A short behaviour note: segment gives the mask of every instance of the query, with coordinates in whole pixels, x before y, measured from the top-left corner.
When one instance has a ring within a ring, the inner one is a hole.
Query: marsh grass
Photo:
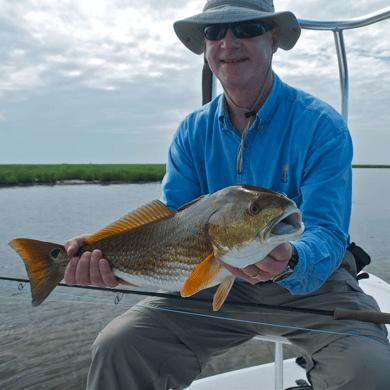
[[[165,164],[68,164],[46,165],[14,164],[10,165],[0,165],[0,185],[5,186],[24,184],[54,184],[58,182],[73,180],[81,180],[89,182],[99,182],[108,184],[111,182],[125,182],[123,183],[136,182],[161,181],[165,173],[166,169]],[[353,168],[390,168],[390,165],[354,165]]]
[[[390,165],[353,165],[353,168],[390,168]]]
[[[0,165],[0,185],[35,184],[53,184],[57,182],[73,180],[81,180],[89,182],[96,181],[104,183],[117,182],[138,182],[161,181],[165,173],[165,164],[71,164],[45,165],[14,164],[10,165]]]

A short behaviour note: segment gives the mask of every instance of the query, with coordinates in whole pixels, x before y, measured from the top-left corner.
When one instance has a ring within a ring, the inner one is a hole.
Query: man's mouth
[[[224,63],[238,63],[243,62],[247,60],[247,58],[244,58],[240,59],[221,59],[220,61]]]

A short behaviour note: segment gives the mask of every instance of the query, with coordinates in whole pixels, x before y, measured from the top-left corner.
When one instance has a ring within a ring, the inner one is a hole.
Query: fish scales
[[[232,266],[242,268],[260,261],[279,244],[299,238],[304,230],[301,214],[294,202],[283,194],[266,189],[247,185],[237,185],[224,188],[212,194],[204,195],[181,207],[175,213],[159,201],[153,201],[87,238],[86,242],[78,251],[77,256],[81,256],[84,252],[99,249],[107,260],[119,282],[134,286],[157,287],[174,290],[180,290],[183,297],[192,295],[204,288],[220,284],[214,296],[213,309],[219,310],[234,282],[234,277],[218,262],[218,257]],[[70,260],[63,245],[30,239],[19,238],[11,241],[10,245],[17,251],[24,261],[27,273],[31,283],[32,301],[33,306],[39,306],[62,279],[67,265]]]
[[[213,252],[213,247],[205,231],[205,222],[198,217],[198,221],[194,223],[195,217],[193,212],[187,212],[183,209],[183,212],[129,231],[126,231],[115,236],[102,239],[91,245],[84,245],[78,252],[78,256],[87,251],[98,249],[102,251],[103,257],[107,259],[113,269],[114,275],[116,270],[120,271],[124,279],[132,283],[137,283],[137,279],[149,280],[151,285],[156,278],[156,287],[165,287],[161,282],[177,281],[183,283],[200,262]]]

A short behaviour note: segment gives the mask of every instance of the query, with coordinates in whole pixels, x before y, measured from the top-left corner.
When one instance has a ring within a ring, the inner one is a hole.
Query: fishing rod
[[[310,309],[287,306],[281,306],[261,304],[257,303],[232,301],[227,299],[224,304],[234,306],[238,305],[242,306],[274,310],[296,312],[310,314],[332,316],[335,320],[346,319],[385,324],[390,324],[390,313],[349,310],[336,308],[336,310],[330,310]],[[94,286],[82,286],[78,285],[70,286],[63,283],[59,283],[58,286],[91,290],[106,291],[117,293],[168,298],[172,299],[192,301],[212,303],[212,300],[204,298],[188,297],[183,298],[179,295],[174,295],[174,294],[132,290],[122,289],[113,289]],[[20,278],[0,277],[0,280],[12,281],[22,283],[30,283],[29,279]],[[118,297],[116,297],[114,303],[120,303]],[[20,290],[25,286],[21,286]]]

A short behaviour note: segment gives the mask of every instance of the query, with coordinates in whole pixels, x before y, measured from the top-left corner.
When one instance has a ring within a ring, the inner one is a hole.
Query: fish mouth
[[[300,237],[304,230],[304,225],[302,221],[302,215],[300,210],[294,207],[286,211],[282,214],[272,220],[265,228],[260,231],[258,236],[264,244],[282,243],[294,240]]]

